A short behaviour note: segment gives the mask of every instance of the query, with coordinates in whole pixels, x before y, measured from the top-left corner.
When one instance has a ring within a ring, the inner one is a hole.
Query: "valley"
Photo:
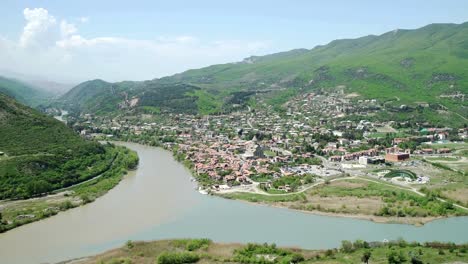
[[[466,104],[464,98],[467,85],[461,69],[467,63],[460,39],[468,32],[464,24],[433,24],[414,30],[401,30],[349,40],[339,40],[308,50],[304,49],[245,59],[241,62],[211,66],[149,81],[111,83],[100,80],[93,80],[78,85],[50,106],[71,111],[66,122],[84,137],[97,140],[110,139],[136,142],[165,148],[173,152],[175,158],[190,169],[199,186],[200,192],[224,197],[318,213],[365,218],[381,222],[409,223],[419,225],[441,217],[468,215],[467,202],[463,194],[468,188],[464,163],[467,149]],[[451,47],[449,54],[441,51],[440,47]],[[423,58],[419,50],[422,44],[425,48]],[[364,55],[370,48],[373,52],[371,57]]]
[[[57,82],[0,77],[0,263],[150,263],[171,264],[194,263],[367,263],[371,255],[375,263],[433,262],[462,263],[467,260],[468,184],[468,104],[465,98],[468,92],[468,22],[456,24],[431,24],[411,30],[398,29],[381,34],[349,39],[340,39],[309,49],[298,49],[261,56],[250,56],[240,61],[187,70],[173,75],[145,80],[109,81],[94,78],[70,88]],[[74,41],[54,41],[55,45],[72,53],[77,46],[128,42],[118,38],[86,39],[74,34],[77,29],[63,19],[60,23],[61,36]],[[101,67],[109,71],[118,56],[110,56]],[[63,56],[56,64],[65,63],[73,57]],[[51,16],[49,27],[58,25]],[[138,49],[148,48],[148,41]],[[167,45],[171,41],[159,39]]]

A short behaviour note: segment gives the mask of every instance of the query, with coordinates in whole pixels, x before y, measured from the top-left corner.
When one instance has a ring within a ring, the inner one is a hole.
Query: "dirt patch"
[[[243,246],[241,244],[231,243],[227,244],[221,243],[216,243],[211,245],[210,245],[208,249],[206,251],[208,254],[226,258],[231,257],[235,249],[239,249]]]
[[[361,96],[357,93],[351,93],[349,94],[348,94],[344,97],[349,98],[353,98]]]
[[[340,187],[349,189],[350,188],[358,188],[367,187],[368,185],[368,183],[364,182],[358,182],[345,180],[343,181],[334,181],[330,183],[331,186]]]
[[[364,198],[352,197],[321,197],[317,195],[307,197],[307,202],[301,203],[299,206],[297,202],[280,203],[283,207],[291,207],[293,208],[298,207],[307,210],[318,210],[326,212],[331,212],[351,214],[361,214],[372,215],[378,212],[385,204],[379,197],[368,197]]]
[[[387,126],[379,127],[376,128],[377,132],[386,133],[395,133],[398,131],[390,126],[386,125]]]
[[[443,192],[443,195],[453,200],[462,202],[463,204],[468,205],[468,188],[461,188],[463,189],[459,189],[446,191]]]

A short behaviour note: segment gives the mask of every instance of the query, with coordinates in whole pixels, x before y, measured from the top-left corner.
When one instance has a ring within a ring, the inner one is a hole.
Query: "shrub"
[[[201,248],[210,245],[212,241],[209,239],[193,239],[195,240],[191,240],[187,243],[186,248],[189,251],[193,251]]]
[[[350,253],[354,251],[353,243],[351,241],[345,240],[343,242],[342,240],[341,250],[345,253]]]
[[[196,262],[200,259],[199,255],[189,252],[183,252],[179,253],[173,252],[162,252],[164,253],[160,254],[157,260],[158,264],[175,264],[194,263]]]
[[[133,248],[134,248],[134,243],[130,240],[129,239],[126,243],[127,250],[128,248],[129,250]]]
[[[398,254],[396,251],[391,251],[388,255],[388,263],[391,264],[400,264],[405,262],[406,260],[406,258],[402,251],[401,250]]]
[[[59,206],[61,210],[66,210],[74,207],[71,201],[69,200],[65,200],[67,201],[62,202]]]

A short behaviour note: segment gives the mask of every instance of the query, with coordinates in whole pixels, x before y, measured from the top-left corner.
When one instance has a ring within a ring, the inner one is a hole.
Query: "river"
[[[125,142],[126,146],[137,151],[140,157],[140,164],[138,169],[124,178],[121,183],[107,194],[90,204],[64,212],[50,218],[20,227],[0,235],[0,263],[35,263],[56,262],[73,258],[96,254],[123,244],[128,240],[153,240],[169,238],[194,238],[207,237],[219,242],[273,242],[283,246],[297,246],[314,249],[334,247],[338,246],[342,240],[351,240],[362,239],[370,241],[380,241],[384,239],[396,239],[400,237],[412,241],[439,241],[468,242],[468,217],[449,218],[432,222],[420,227],[396,224],[379,224],[364,220],[314,215],[285,209],[254,205],[200,194],[194,190],[194,185],[190,180],[190,172],[173,159],[171,153],[161,149]]]
[[[66,123],[66,120],[64,118],[67,114],[68,116],[68,111],[64,110],[59,110],[61,111],[61,115],[57,116],[55,116],[53,117],[60,121]]]

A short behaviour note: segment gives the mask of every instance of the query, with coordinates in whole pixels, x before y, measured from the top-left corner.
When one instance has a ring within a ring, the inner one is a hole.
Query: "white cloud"
[[[67,23],[67,21],[66,20],[62,20],[60,26],[61,35],[62,37],[66,37],[73,34],[77,32],[77,29],[75,25],[73,24]]]
[[[253,54],[264,53],[268,48],[267,43],[260,41],[242,41],[236,40],[204,41],[190,35],[174,36],[161,36],[151,40],[133,39],[118,37],[104,37],[88,38],[80,34],[77,26],[62,18],[58,24],[57,19],[42,8],[31,9],[27,8],[23,11],[26,24],[18,42],[0,38],[0,67],[20,73],[38,75],[64,81],[82,81],[95,78],[100,78],[112,81],[123,80],[143,80],[173,74],[191,68],[197,68],[213,64],[237,61]],[[89,19],[79,19],[84,23]]]
[[[23,10],[24,17],[27,22],[24,28],[19,42],[22,47],[27,47],[36,46],[42,44],[48,44],[54,37],[55,33],[54,27],[56,24],[56,20],[53,16],[49,15],[47,10],[42,8],[38,8],[32,9],[27,8]]]

